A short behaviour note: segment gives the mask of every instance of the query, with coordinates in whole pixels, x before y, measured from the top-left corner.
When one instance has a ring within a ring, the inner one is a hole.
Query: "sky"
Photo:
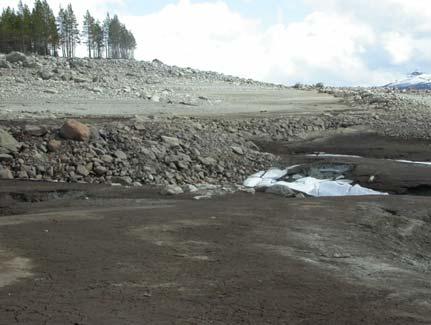
[[[215,71],[259,80],[286,84],[322,82],[327,85],[342,86],[365,86],[382,85],[404,77],[408,73],[415,71],[431,72],[431,0],[233,0],[48,0],[54,11],[70,2],[78,16],[82,17],[86,9],[102,20],[107,11],[118,14],[120,19],[134,34],[139,46],[135,53],[136,59],[149,60],[156,58],[167,64]],[[17,5],[18,0],[0,0],[0,8]],[[23,0],[30,5],[34,0]]]

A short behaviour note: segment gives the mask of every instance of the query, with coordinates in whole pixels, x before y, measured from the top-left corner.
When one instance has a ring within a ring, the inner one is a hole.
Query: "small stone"
[[[47,130],[46,128],[42,126],[30,125],[25,125],[24,128],[24,132],[29,135],[39,137],[43,136],[47,134]]]
[[[151,101],[154,102],[159,103],[160,101],[160,97],[158,95],[155,95],[151,96]]]
[[[4,59],[0,59],[0,68],[6,69],[10,69],[11,67],[10,63]]]
[[[8,154],[0,154],[0,162],[9,162],[13,161],[14,158],[12,158],[14,157]]]
[[[14,177],[12,173],[9,169],[5,168],[0,168],[0,179],[14,179]]]
[[[105,175],[107,173],[108,169],[102,166],[98,166],[94,168],[93,169],[94,173],[98,176],[100,177],[101,176]]]
[[[58,91],[54,89],[51,89],[47,88],[49,89],[44,89],[43,92],[49,94],[58,94]]]
[[[4,130],[0,128],[0,153],[13,153],[17,152],[20,145],[16,139],[14,137]]]
[[[196,186],[189,184],[182,186],[182,190],[183,188],[184,193],[194,193],[198,191],[198,188]]]
[[[77,174],[81,175],[82,176],[88,176],[89,174],[89,172],[86,167],[82,165],[78,165],[76,169]]]
[[[47,80],[51,79],[53,75],[50,71],[43,69],[38,72],[39,76],[43,79],[41,80]]]
[[[180,186],[176,185],[168,185],[162,189],[161,192],[162,195],[176,195],[183,194],[184,192],[182,188]]]
[[[231,148],[233,152],[239,155],[244,155],[244,151],[241,147],[237,146],[232,146]]]
[[[127,155],[122,151],[121,150],[117,150],[114,152],[114,156],[121,160],[125,160],[127,159]]]
[[[102,161],[106,163],[112,163],[113,159],[113,157],[109,155],[102,155],[101,158]]]
[[[132,184],[133,182],[133,181],[130,177],[126,176],[121,176],[123,177],[117,176],[115,176],[111,178],[111,182],[114,183],[116,183],[127,186]]]
[[[47,145],[47,147],[48,151],[52,152],[56,152],[61,149],[62,142],[58,140],[50,140]]]
[[[274,185],[268,188],[267,188],[265,192],[268,193],[286,197],[295,197],[296,195],[296,193],[291,189],[286,186],[278,185]]]
[[[28,173],[24,170],[20,170],[22,171],[19,171],[17,177],[20,179],[28,179],[29,177]]]
[[[174,137],[165,136],[161,136],[162,141],[167,144],[171,147],[179,147],[180,145],[180,140],[178,138]]]
[[[217,165],[217,161],[213,158],[209,157],[203,158],[204,157],[199,157],[199,160],[203,165],[208,166],[213,166]]]

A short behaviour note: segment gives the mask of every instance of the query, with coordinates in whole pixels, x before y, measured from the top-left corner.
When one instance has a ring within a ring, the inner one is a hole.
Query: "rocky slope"
[[[89,100],[94,99],[140,99],[157,103],[176,104],[191,106],[210,100],[198,94],[199,88],[205,85],[225,84],[233,87],[241,85],[247,85],[272,88],[277,86],[217,73],[166,65],[156,59],[151,62],[129,60],[120,60],[70,59],[35,56],[26,56],[16,51],[6,56],[0,54],[0,100],[19,97],[23,99],[42,98],[53,100],[76,100],[83,97]]]

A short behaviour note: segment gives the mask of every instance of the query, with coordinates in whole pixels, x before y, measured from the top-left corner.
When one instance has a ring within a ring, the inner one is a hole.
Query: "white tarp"
[[[301,178],[293,182],[277,181],[288,173],[288,169],[283,170],[277,169],[272,169],[267,172],[262,171],[251,176],[244,181],[244,186],[256,188],[269,187],[276,185],[285,186],[295,191],[300,192],[315,197],[342,196],[356,196],[379,195],[387,195],[387,193],[378,192],[358,185],[350,185],[351,181],[345,180],[325,180],[308,177]],[[283,176],[278,177],[278,176],[283,174]]]

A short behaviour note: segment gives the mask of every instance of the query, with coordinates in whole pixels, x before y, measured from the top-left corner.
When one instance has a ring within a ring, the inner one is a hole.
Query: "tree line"
[[[103,22],[96,20],[88,10],[83,18],[83,29],[79,30],[79,24],[71,4],[65,8],[61,8],[56,17],[46,0],[35,0],[32,10],[20,1],[16,9],[8,7],[3,10],[0,17],[0,53],[7,53],[14,51],[20,51],[26,53],[34,53],[42,55],[61,56],[69,58],[74,57],[77,45],[84,42],[89,58],[121,58],[125,59],[132,58],[137,44],[134,36],[119,19],[117,15],[111,18],[108,13]]]

